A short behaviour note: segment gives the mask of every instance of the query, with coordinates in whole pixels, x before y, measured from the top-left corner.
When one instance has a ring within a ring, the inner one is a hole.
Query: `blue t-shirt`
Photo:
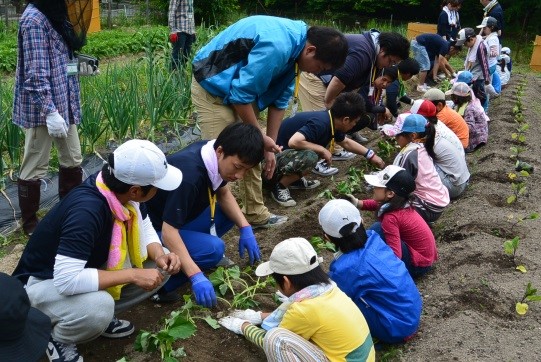
[[[67,194],[63,200],[54,206],[39,223],[29,241],[13,274],[26,284],[30,275],[42,279],[52,279],[56,254],[87,261],[85,268],[102,268],[107,261],[110,244],[113,222],[113,217],[107,202],[95,185],[96,175],[92,175],[80,185]],[[146,217],[146,210],[141,206],[142,217]]]
[[[313,111],[311,112],[299,112],[294,116],[286,119],[281,123],[277,138],[277,145],[282,146],[284,150],[289,148],[288,143],[291,137],[297,132],[302,133],[307,141],[324,147],[328,145],[332,137],[330,118],[328,111]],[[336,142],[342,142],[345,138],[345,134],[335,130],[334,138]]]
[[[419,292],[404,264],[394,253],[390,247],[384,242],[376,232],[368,229],[367,234],[368,238],[364,247],[342,255],[332,262],[329,269],[329,275],[342,291],[348,295],[360,309],[364,316],[370,329],[371,335],[387,343],[396,343],[403,342],[405,338],[415,333],[419,325],[422,308],[422,300]]]
[[[154,228],[159,231],[162,229],[162,224],[164,221],[175,228],[180,229],[184,225],[193,220],[203,212],[210,204],[208,190],[212,190],[212,184],[201,155],[201,148],[209,141],[200,141],[190,145],[178,152],[171,155],[167,156],[168,163],[180,169],[183,174],[183,180],[177,189],[171,191],[159,190],[155,196],[150,200],[145,203]],[[225,180],[220,187],[226,185]]]
[[[420,35],[415,38],[418,44],[424,46],[428,54],[430,61],[433,62],[438,54],[444,56],[449,53],[450,47],[449,43],[443,38],[437,34],[426,33]]]

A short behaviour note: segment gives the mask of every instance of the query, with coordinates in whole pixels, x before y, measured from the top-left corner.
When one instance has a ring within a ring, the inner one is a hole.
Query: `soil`
[[[421,324],[417,335],[404,345],[380,347],[377,360],[396,361],[482,361],[503,360],[538,361],[541,342],[541,303],[530,302],[527,314],[520,317],[515,311],[515,303],[521,299],[527,285],[530,281],[533,287],[541,288],[541,219],[518,222],[518,218],[539,212],[541,164],[539,160],[541,146],[537,137],[541,132],[541,77],[530,74],[515,74],[500,98],[491,101],[490,139],[487,145],[467,157],[472,176],[470,186],[461,198],[449,205],[434,227],[439,253],[439,259],[432,272],[416,281],[424,302]],[[317,190],[291,192],[298,205],[294,208],[280,208],[269,196],[265,201],[272,212],[289,215],[289,221],[281,227],[256,232],[264,260],[268,258],[274,245],[285,238],[322,236],[316,217],[325,200],[316,196],[327,187],[336,194],[333,182],[330,178],[319,178],[323,185]],[[222,328],[215,331],[203,321],[198,319],[196,335],[174,345],[184,347],[187,355],[185,360],[202,362],[221,361],[265,361],[265,355],[245,339]],[[510,156],[509,148],[514,145],[511,135],[515,127],[512,110],[517,100],[517,86],[524,84],[523,102],[525,119],[530,125],[521,159],[534,166],[535,171],[526,181],[527,192],[519,197],[516,203],[508,204],[506,200],[512,193],[508,173],[513,171],[515,162]],[[159,353],[145,354],[133,350],[136,333],[130,337],[118,340],[99,339],[78,347],[86,361],[115,361],[125,356],[128,361],[159,361]],[[182,307],[180,302],[170,305],[156,305],[146,302],[119,316],[131,320],[138,330],[160,330],[163,319],[171,311]],[[227,255],[243,268],[247,261],[239,259],[236,248],[237,232],[231,232],[227,237]],[[363,167],[364,161],[358,157],[350,161],[334,163],[340,170],[334,181],[344,179],[349,166]],[[11,272],[22,250],[18,246],[1,261],[0,270]],[[521,241],[514,260],[503,252],[502,243],[518,235]],[[214,317],[227,312],[227,306],[223,303],[211,312]],[[375,150],[379,135],[364,131]],[[272,300],[264,296],[262,307],[273,308]],[[515,262],[528,268],[526,274],[515,270]],[[333,254],[324,250],[322,254],[328,266]],[[365,223],[369,225],[374,216],[364,212]],[[365,191],[356,196],[365,197],[371,196]],[[181,293],[189,294],[187,286]]]

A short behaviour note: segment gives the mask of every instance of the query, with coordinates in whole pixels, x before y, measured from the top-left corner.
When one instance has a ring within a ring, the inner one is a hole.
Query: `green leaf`
[[[219,290],[222,296],[223,296],[227,293],[228,289],[228,285],[226,284],[222,284],[220,285],[219,286]]]
[[[513,245],[512,240],[508,240],[503,243],[503,245],[505,254],[509,255],[513,255],[515,249]]]
[[[516,312],[520,315],[525,315],[528,310],[528,304],[519,302],[517,302],[516,305]]]
[[[214,286],[220,285],[221,284],[225,282],[224,277],[224,268],[222,267],[218,267],[214,272],[209,275],[209,279]]]
[[[521,170],[519,173],[520,176],[526,177],[530,176],[529,172],[525,170]]]
[[[525,298],[529,301],[541,301],[541,295],[530,295],[532,296],[528,296]]]
[[[188,321],[185,321],[182,325],[172,328],[168,331],[168,335],[174,338],[175,339],[185,339],[190,337],[195,334],[196,329],[195,325]]]
[[[166,356],[163,360],[163,362],[178,362],[178,359],[171,356]]]
[[[512,195],[507,198],[507,203],[510,204],[516,201],[516,196],[514,195]]]
[[[240,277],[241,272],[239,266],[236,265],[232,267],[227,269],[226,271],[230,278],[237,279],[241,278]]]
[[[215,319],[210,316],[208,316],[204,318],[204,320],[208,325],[214,329],[219,329],[220,327],[216,319]]]
[[[522,273],[526,273],[527,271],[527,269],[522,265],[518,265],[516,268],[516,270],[520,271]]]

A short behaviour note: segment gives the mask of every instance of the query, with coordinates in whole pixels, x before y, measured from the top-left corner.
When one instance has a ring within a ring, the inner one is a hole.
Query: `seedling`
[[[336,188],[339,194],[351,194],[356,193],[361,191],[361,187],[364,181],[364,172],[361,170],[353,166],[348,169],[348,175],[346,179],[341,181],[336,184]]]
[[[318,236],[312,236],[309,240],[309,241],[314,248],[317,254],[318,253],[319,254],[322,250],[326,250],[330,251],[334,253],[337,251],[336,248],[335,244]]]
[[[504,253],[512,257],[513,264],[515,265],[515,269],[523,273],[524,273],[528,272],[524,265],[518,265],[516,264],[516,260],[515,258],[518,247],[520,243],[520,238],[516,235],[513,239],[509,240],[508,240],[503,243]]]
[[[527,123],[522,123],[517,127],[515,128],[516,132],[511,133],[511,138],[521,144],[525,144],[526,142],[526,132],[529,128],[529,124]]]
[[[183,347],[173,349],[173,343],[179,339],[186,339],[195,334],[196,326],[192,319],[188,317],[186,311],[172,311],[169,318],[164,319],[164,327],[155,334],[145,330],[141,330],[136,338],[135,345],[135,350],[145,352],[151,352],[159,349],[162,361],[169,362],[175,362],[186,355]]]
[[[508,174],[508,178],[512,181],[511,186],[513,194],[507,198],[507,204],[511,204],[519,201],[518,200],[519,196],[523,196],[527,192],[526,183],[526,178],[529,177],[529,173],[525,170],[516,173],[512,172]]]
[[[524,151],[524,148],[519,146],[514,146],[510,147],[510,149],[511,152],[510,157],[514,159],[518,159],[520,154]]]
[[[535,212],[532,213],[523,217],[519,217],[515,223],[513,223],[511,227],[511,232],[517,225],[522,224],[523,221],[530,220],[535,220],[539,218],[539,213]],[[509,222],[510,221],[513,219],[513,215],[512,214],[509,218]]]
[[[529,307],[527,303],[525,302],[528,302],[541,301],[541,295],[537,294],[537,289],[532,288],[531,286],[531,282],[529,282],[526,287],[525,293],[520,301],[516,303],[515,308],[516,312],[520,315],[524,315],[528,311]]]
[[[242,273],[237,265],[230,268],[218,267],[213,273],[209,275],[209,279],[222,297],[229,292],[233,295],[232,303],[223,298],[219,298],[234,308],[244,309],[256,307],[260,304],[254,298],[258,292],[265,289],[269,284],[273,284],[274,280],[269,276],[262,281],[261,278],[254,279],[249,273],[253,270],[248,266]]]
[[[387,160],[394,156],[396,152],[396,142],[393,137],[392,139],[385,139],[378,141],[378,155],[383,159]]]
[[[330,200],[334,199],[334,197],[331,190],[327,188],[316,196],[319,198],[325,198]]]

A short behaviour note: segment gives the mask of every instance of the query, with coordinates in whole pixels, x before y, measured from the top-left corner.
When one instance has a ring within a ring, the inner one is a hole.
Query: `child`
[[[372,337],[376,338],[385,343],[399,343],[403,342],[416,332],[419,325],[422,308],[422,300],[418,290],[406,267],[375,231],[371,230],[365,231],[359,209],[346,200],[331,200],[319,212],[319,222],[326,236],[339,250],[330,266],[329,275],[346,294],[352,299],[363,314],[368,324]]]
[[[389,109],[385,107],[384,102],[387,87],[393,83],[398,78],[398,71],[397,67],[393,66],[384,68],[379,75],[374,81],[372,86],[365,86],[360,88],[359,92],[363,97],[365,101],[366,109],[367,114],[370,116],[371,121],[368,127],[371,129],[376,130],[378,126],[382,124],[387,120],[392,119],[392,115]],[[361,127],[365,127],[366,125],[362,123],[358,123],[349,133],[355,133],[361,129]]]
[[[436,116],[436,109],[433,103],[427,100],[417,100],[411,108],[411,112],[422,115],[429,121],[426,126],[426,132],[418,135],[424,144],[428,154],[432,157],[434,164],[442,182],[448,190],[451,199],[456,199],[463,193],[468,186],[470,175],[465,158],[465,152],[459,140],[455,134],[441,122],[438,122]]]
[[[488,63],[488,53],[482,37],[476,34],[472,28],[464,28],[459,31],[458,37],[459,41],[463,41],[465,46],[469,49],[464,63],[465,69],[471,72],[473,76],[473,84],[472,88],[476,96],[480,101],[486,113],[488,109],[488,98],[485,91],[485,85],[490,84],[490,73]]]
[[[269,361],[375,361],[375,353],[371,336],[366,321],[361,312],[348,296],[331,281],[320,266],[321,259],[307,240],[302,238],[291,238],[281,242],[274,247],[269,261],[259,265],[256,270],[256,276],[272,275],[283,295],[283,303],[271,314],[249,310],[237,310],[232,315],[220,319],[219,324],[237,334],[242,334],[249,340],[263,349]],[[262,324],[262,329],[253,324]]]
[[[414,101],[407,96],[404,84],[403,83],[419,73],[420,69],[419,63],[415,59],[407,58],[399,63],[396,67],[398,71],[396,80],[386,88],[385,94],[386,98],[385,103],[386,106],[394,117],[398,117],[398,109],[400,106],[400,102],[411,105]]]
[[[414,201],[413,193],[416,189],[416,182],[410,174],[404,169],[395,165],[389,165],[383,170],[374,175],[365,175],[365,180],[374,187],[373,194],[373,199],[365,200],[350,200],[362,210],[377,211],[379,221],[373,224],[370,229],[379,233],[382,238],[405,264],[412,277],[417,277],[423,275],[430,270],[433,263],[437,260],[438,256],[434,235],[426,222],[411,205]]]
[[[296,205],[296,201],[291,197],[289,188],[298,189],[310,189],[318,186],[320,181],[304,179],[304,175],[310,171],[323,176],[327,176],[326,167],[330,165],[334,141],[348,151],[365,156],[371,163],[380,168],[385,166],[384,162],[371,150],[350,139],[345,137],[345,133],[352,129],[359,121],[360,117],[365,116],[363,99],[358,93],[352,92],[339,94],[329,111],[301,112],[283,121],[278,132],[277,144],[283,147],[283,152],[276,154],[276,168],[273,178],[269,181],[271,189],[271,196],[276,202],[285,207],[291,207]],[[325,159],[326,165],[316,165],[318,158]]]
[[[499,74],[502,88],[509,82],[510,78],[510,72],[509,67],[508,67],[511,62],[511,61],[508,55],[503,54],[499,57],[497,69],[497,73]]]
[[[510,74],[512,71],[512,61],[510,57],[511,51],[509,47],[502,47],[500,52],[502,56],[505,55],[506,55],[510,58],[509,59],[506,64],[508,69]]]
[[[486,87],[489,98],[499,96],[501,89],[501,82],[498,74],[496,70],[498,62],[498,57],[500,53],[500,45],[498,35],[498,21],[493,17],[489,16],[484,18],[481,24],[476,27],[481,30],[481,34],[485,36],[484,40],[484,44],[487,50],[487,61],[489,69],[490,78],[490,82]]]
[[[455,105],[457,112],[463,116],[469,128],[469,146],[464,150],[468,153],[470,153],[482,146],[485,145],[488,139],[488,124],[482,111],[472,103],[470,87],[466,83],[460,82],[455,82],[449,93]]]
[[[417,114],[411,114],[404,117],[399,117],[395,123],[393,129],[385,129],[383,130],[386,135],[394,135],[395,139],[401,149],[392,164],[405,168],[414,179],[416,184],[414,191],[416,197],[412,202],[412,204],[422,217],[429,223],[436,221],[450,201],[448,189],[443,185],[432,160],[428,154],[420,137],[426,130],[427,119]]]
[[[456,39],[458,31],[460,30],[460,21],[458,12],[462,5],[463,0],[444,0],[442,3],[442,10],[440,14],[438,19],[437,30],[437,34],[441,36],[448,41],[451,41]]]

